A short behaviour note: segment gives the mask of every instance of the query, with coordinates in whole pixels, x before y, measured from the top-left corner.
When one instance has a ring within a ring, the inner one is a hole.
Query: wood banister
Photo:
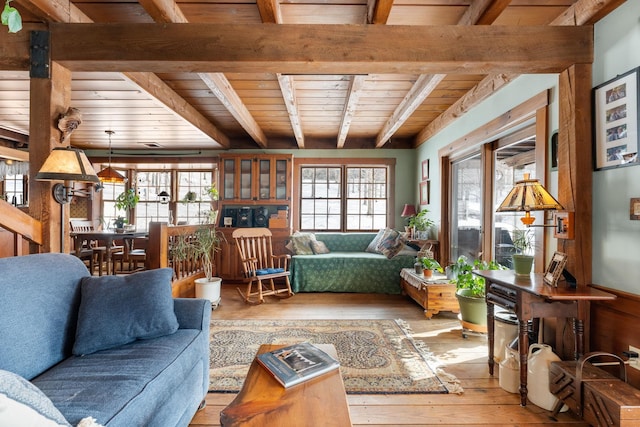
[[[20,255],[24,255],[23,246],[23,239],[33,243],[36,245],[41,246],[43,242],[42,223],[4,200],[0,200],[0,227],[12,233],[13,233],[13,248],[12,252],[14,256]]]

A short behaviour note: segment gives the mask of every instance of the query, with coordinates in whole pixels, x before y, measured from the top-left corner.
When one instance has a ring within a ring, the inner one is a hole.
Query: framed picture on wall
[[[420,205],[428,205],[430,201],[429,202],[430,196],[430,181],[420,182]]]
[[[422,170],[421,168],[422,174],[422,181],[428,180],[429,178],[429,159],[425,159],[427,160],[422,161]]]
[[[638,136],[639,118],[638,114],[639,106],[638,102],[639,74],[640,68],[636,68],[594,88],[593,94],[594,110],[594,128],[595,148],[594,157],[596,170],[627,166],[631,166],[640,164],[638,157]]]

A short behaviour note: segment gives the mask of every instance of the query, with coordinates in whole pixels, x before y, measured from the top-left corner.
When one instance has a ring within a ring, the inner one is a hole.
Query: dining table
[[[126,230],[122,231],[108,230],[97,230],[93,231],[87,231],[71,232],[70,235],[74,240],[75,248],[81,248],[83,241],[98,241],[100,246],[104,246],[110,249],[113,245],[114,241],[121,240],[123,241],[125,247],[131,247],[131,242],[135,239],[148,237],[148,231],[144,231]],[[112,255],[112,251],[106,250],[106,262],[107,274],[115,274],[115,269],[113,265]]]

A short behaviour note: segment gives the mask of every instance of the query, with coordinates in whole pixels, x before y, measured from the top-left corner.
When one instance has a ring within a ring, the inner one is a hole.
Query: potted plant
[[[122,211],[128,211],[133,210],[139,201],[139,196],[136,192],[134,188],[130,188],[123,192],[116,198],[115,202],[115,206],[117,210]],[[122,232],[125,226],[128,222],[127,217],[119,215],[113,221],[117,232]]]
[[[124,225],[128,222],[126,218],[122,216],[117,216],[113,221],[114,226],[116,230],[116,232],[123,232],[124,230]]]
[[[193,191],[188,191],[185,195],[182,200],[183,203],[192,203],[197,201],[197,194]]]
[[[418,239],[428,239],[428,231],[435,223],[430,219],[426,216],[429,211],[427,209],[423,209],[414,216],[410,217],[408,224],[409,227],[413,229],[413,236]]]
[[[217,231],[215,227],[207,226],[203,226],[196,230],[194,238],[190,240],[190,245],[193,251],[195,259],[201,259],[205,277],[201,278],[195,280],[195,294],[196,298],[204,298],[210,300],[214,309],[218,306],[220,299],[221,277],[213,277],[213,265],[215,252],[219,251],[224,237],[222,234]]]
[[[424,276],[428,278],[432,276],[433,274],[434,269],[442,274],[443,270],[440,264],[435,260],[436,259],[423,257],[421,260],[424,272]]]
[[[476,260],[471,264],[465,256],[460,256],[450,268],[453,276],[456,277],[452,280],[456,285],[456,294],[460,307],[460,313],[462,321],[476,326],[478,331],[486,329],[487,321],[487,308],[485,298],[485,280],[482,278],[473,274],[473,270],[498,270],[506,268],[494,261],[489,262],[480,260]]]
[[[533,248],[533,236],[530,229],[523,230],[521,229],[516,229],[512,231],[512,240],[515,253],[512,254],[513,267],[516,275],[530,275],[534,258],[532,254]]]

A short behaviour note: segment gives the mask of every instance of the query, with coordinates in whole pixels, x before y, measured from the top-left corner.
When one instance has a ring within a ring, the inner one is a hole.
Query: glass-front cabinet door
[[[258,163],[259,173],[259,179],[258,198],[261,200],[267,200],[271,198],[271,159],[259,159]]]
[[[224,159],[223,164],[223,176],[224,186],[222,194],[223,194],[223,199],[229,200],[235,198],[235,184],[236,164],[235,159]]]
[[[240,159],[240,199],[245,200],[252,200],[252,183],[253,179],[252,163],[253,163],[252,159]]]
[[[275,198],[278,200],[289,200],[289,194],[290,190],[288,187],[289,182],[288,175],[290,174],[289,169],[289,164],[290,162],[286,159],[276,159],[275,188]]]

